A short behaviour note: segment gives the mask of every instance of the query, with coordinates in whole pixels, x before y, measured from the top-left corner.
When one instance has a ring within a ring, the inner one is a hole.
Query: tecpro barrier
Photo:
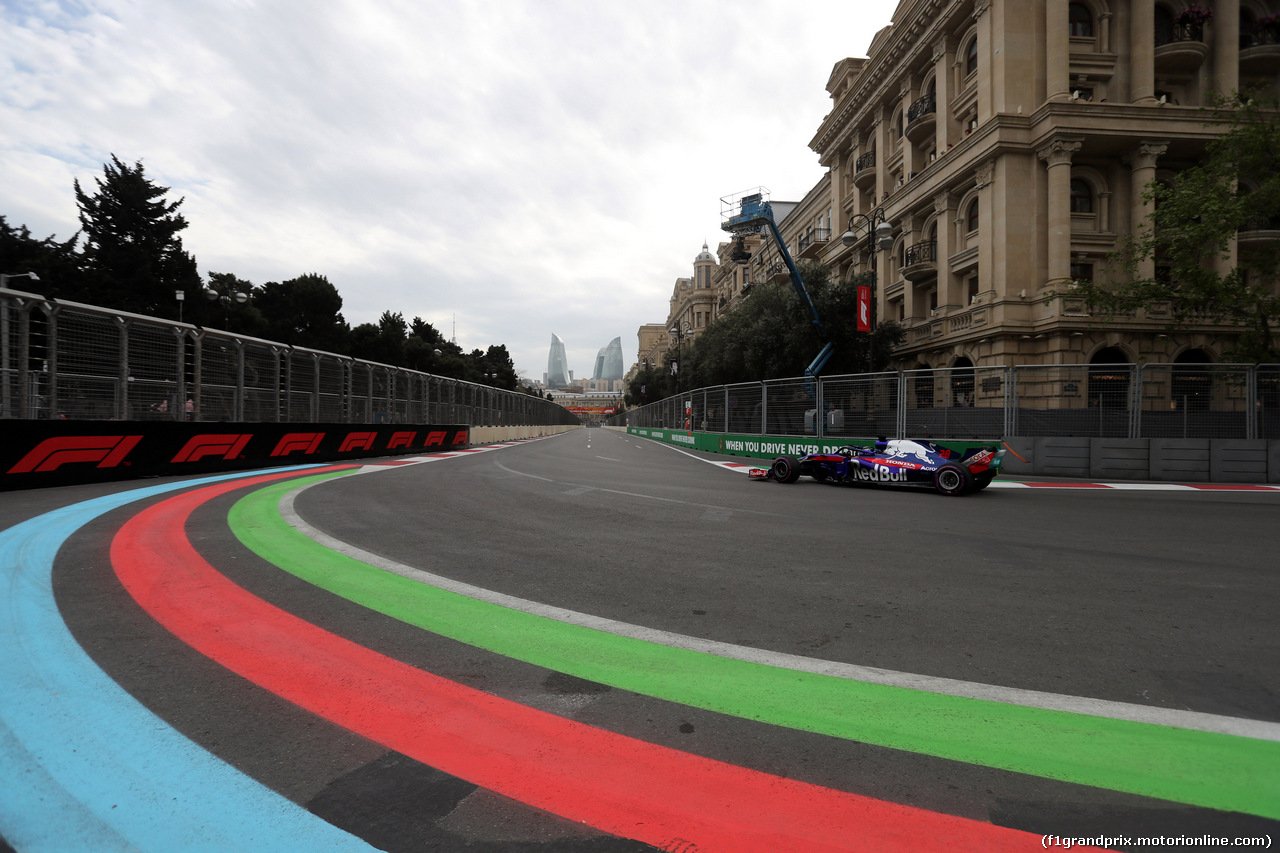
[[[351,460],[367,457],[442,451],[465,448],[469,439],[468,425],[360,425],[321,423],[182,423],[131,421],[108,422],[8,420],[2,422],[4,440],[0,448],[0,490],[47,487],[154,476],[174,476],[303,463]]]

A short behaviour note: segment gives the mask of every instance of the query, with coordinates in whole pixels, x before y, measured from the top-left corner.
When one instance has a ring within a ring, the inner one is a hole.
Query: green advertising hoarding
[[[628,434],[698,451],[763,459],[772,459],[782,455],[795,456],[833,451],[846,445],[872,446],[877,439],[872,437],[841,436],[837,437],[740,435],[654,428],[628,427]],[[939,440],[932,443],[958,452],[975,446],[989,446],[991,442]]]

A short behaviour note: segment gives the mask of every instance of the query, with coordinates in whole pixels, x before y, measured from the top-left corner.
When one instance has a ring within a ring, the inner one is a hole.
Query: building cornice
[[[917,56],[927,52],[932,55],[933,45],[941,38],[939,31],[947,27],[956,14],[973,5],[973,0],[923,0],[909,9],[903,21],[893,21],[888,28],[889,32],[883,44],[877,46],[875,41],[856,81],[833,107],[810,142],[809,147],[820,154],[833,148],[835,143],[843,142],[863,111],[878,109],[886,90],[893,88],[900,75],[912,66]]]

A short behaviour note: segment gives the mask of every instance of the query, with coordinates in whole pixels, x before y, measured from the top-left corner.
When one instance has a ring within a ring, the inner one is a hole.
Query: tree
[[[1174,181],[1148,183],[1143,196],[1153,210],[1149,220],[1112,255],[1111,273],[1093,281],[1078,281],[1073,293],[1084,296],[1093,309],[1107,314],[1121,314],[1158,305],[1170,305],[1173,329],[1204,323],[1236,325],[1241,331],[1227,358],[1251,362],[1280,360],[1274,326],[1280,315],[1280,240],[1239,239],[1254,231],[1280,229],[1280,100],[1242,97],[1215,101],[1212,124],[1226,129],[1207,144],[1201,163],[1178,174]],[[1140,275],[1141,262],[1154,263],[1155,275]]]
[[[267,338],[284,343],[343,354],[348,350],[350,330],[341,312],[343,301],[335,286],[323,275],[310,273],[282,282],[267,282],[255,298],[256,306],[267,319]]]
[[[857,331],[856,287],[867,282],[863,276],[843,282],[832,281],[826,267],[813,262],[802,262],[799,271],[823,325],[821,329],[811,323],[811,317],[790,283],[765,283],[754,286],[749,298],[729,314],[717,319],[698,336],[692,346],[681,347],[680,387],[688,388],[800,376],[828,342],[834,344],[833,356],[822,372],[827,375],[856,373],[867,370],[869,363],[869,335]],[[882,369],[888,363],[893,347],[901,342],[905,333],[895,322],[881,322],[876,327],[873,369]],[[657,400],[651,387],[646,400]],[[658,391],[667,390],[659,379]],[[639,401],[634,387],[631,400]]]
[[[406,347],[409,327],[400,312],[384,311],[377,324],[365,323],[354,328],[351,333],[350,352],[354,357],[399,367],[407,366]]]
[[[53,235],[40,241],[33,238],[25,225],[15,228],[9,225],[4,217],[0,215],[0,271],[10,274],[35,273],[38,277],[37,282],[25,277],[8,283],[11,288],[74,301],[85,301],[86,292],[81,279],[80,257],[76,249],[79,233],[64,242],[57,241]]]
[[[195,259],[183,249],[179,234],[188,224],[178,210],[184,200],[170,202],[163,200],[170,188],[159,186],[147,179],[141,161],[130,167],[112,155],[112,162],[104,166],[104,177],[94,179],[98,190],[93,196],[84,192],[78,180],[74,181],[75,196],[80,210],[79,219],[85,239],[83,259],[93,303],[137,313],[176,318],[179,311],[174,291],[183,289],[188,300],[199,299],[201,285]]]

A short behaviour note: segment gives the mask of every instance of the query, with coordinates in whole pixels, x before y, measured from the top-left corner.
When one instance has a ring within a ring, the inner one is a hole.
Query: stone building
[[[1157,307],[1123,318],[1092,317],[1082,299],[1070,296],[1073,280],[1101,275],[1109,253],[1147,217],[1142,188],[1196,163],[1210,134],[1202,108],[1213,95],[1249,86],[1280,87],[1280,47],[1257,23],[1277,11],[1275,1],[1217,0],[1210,22],[1195,23],[1174,0],[901,0],[890,24],[872,40],[867,57],[836,62],[827,86],[833,106],[809,144],[828,170],[825,200],[820,184],[799,229],[812,237],[797,255],[812,254],[840,278],[876,266],[876,315],[903,323],[908,339],[895,353],[895,365],[906,368],[1156,361],[1217,362],[1233,330],[1208,326],[1187,332],[1168,332],[1168,310]],[[889,249],[873,249],[867,232],[882,220],[891,224],[893,240]],[[1239,251],[1254,239],[1280,239],[1280,231],[1241,234]]]

